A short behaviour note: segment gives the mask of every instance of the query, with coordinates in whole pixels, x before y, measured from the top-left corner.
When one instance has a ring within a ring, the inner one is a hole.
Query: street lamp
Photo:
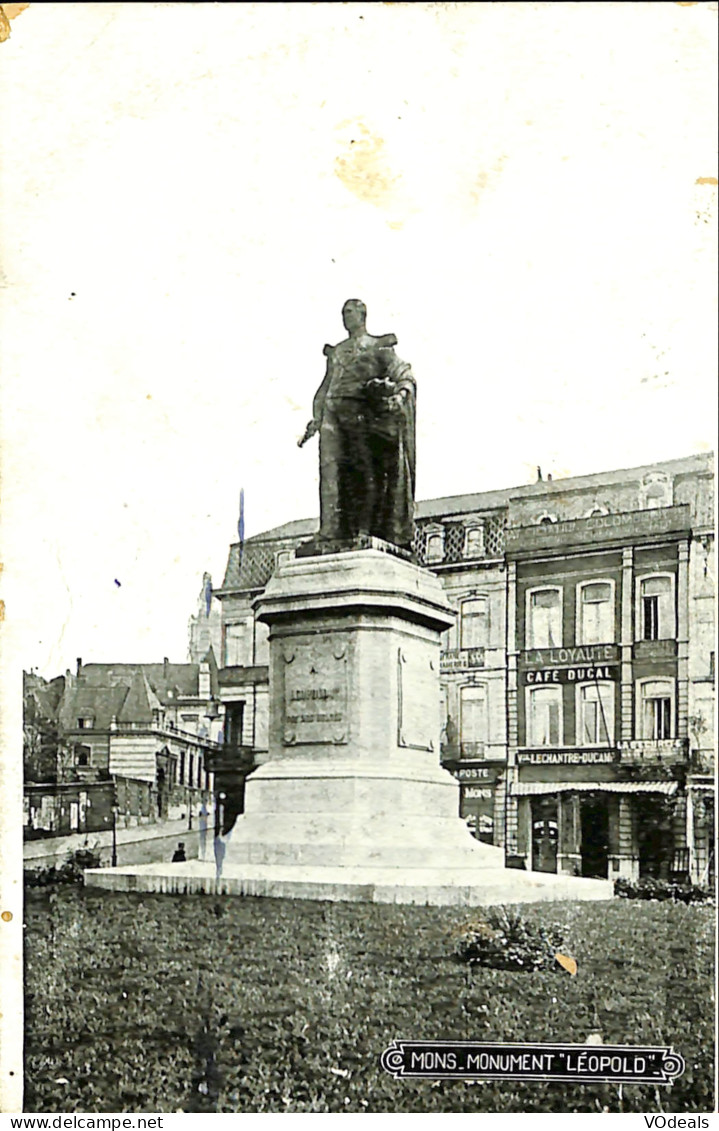
[[[215,810],[215,837],[221,836],[223,831],[224,817],[224,804],[226,799],[226,795],[224,792],[220,792],[217,796]]]
[[[116,803],[112,807],[112,841],[111,864],[112,868],[117,866],[117,850],[116,829],[117,819],[119,808]]]

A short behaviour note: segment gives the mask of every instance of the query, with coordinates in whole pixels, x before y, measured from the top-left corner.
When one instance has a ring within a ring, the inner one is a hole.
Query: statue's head
[[[348,332],[364,329],[366,321],[367,310],[365,305],[360,299],[350,299],[345,302],[342,312],[343,323]]]

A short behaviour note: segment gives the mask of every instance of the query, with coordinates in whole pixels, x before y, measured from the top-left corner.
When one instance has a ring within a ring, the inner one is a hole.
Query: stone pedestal
[[[270,626],[270,723],[268,760],[246,780],[245,812],[225,838],[215,840],[215,865],[200,861],[86,871],[86,884],[116,890],[185,894],[205,892],[227,895],[466,906],[565,899],[608,899],[612,894],[609,882],[505,869],[502,849],[475,841],[459,816],[459,786],[439,764],[439,681],[440,635],[454,621],[438,578],[401,557],[370,547],[298,558],[281,566],[258,601],[258,616]]]
[[[439,767],[439,680],[440,634],[454,622],[438,579],[412,563],[373,549],[296,559],[281,566],[258,601],[258,615],[270,628],[270,727],[268,760],[247,780],[245,812],[227,838],[226,869],[245,864],[288,865],[315,868],[339,866],[400,869],[502,866],[502,850],[474,841],[458,815],[458,786],[453,776]]]

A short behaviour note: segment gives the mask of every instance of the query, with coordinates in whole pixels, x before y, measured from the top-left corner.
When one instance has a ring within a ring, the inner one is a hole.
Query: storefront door
[[[558,815],[556,798],[533,798],[532,803],[532,870],[544,872],[557,872]]]
[[[583,798],[581,808],[581,845],[582,877],[606,878],[608,874],[608,858],[609,836],[608,805],[606,798]]]

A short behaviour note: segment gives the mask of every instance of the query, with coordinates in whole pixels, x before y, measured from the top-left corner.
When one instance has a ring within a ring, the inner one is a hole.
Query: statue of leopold
[[[393,351],[397,340],[393,334],[376,337],[366,333],[366,306],[358,299],[349,299],[342,308],[343,321],[349,336],[335,346],[326,345],[327,373],[313,400],[313,416],[300,442],[301,446],[318,431],[320,439],[320,540],[330,542],[348,542],[362,535],[373,536],[409,550],[412,544],[415,477],[415,424],[416,384],[408,364],[400,360]]]

